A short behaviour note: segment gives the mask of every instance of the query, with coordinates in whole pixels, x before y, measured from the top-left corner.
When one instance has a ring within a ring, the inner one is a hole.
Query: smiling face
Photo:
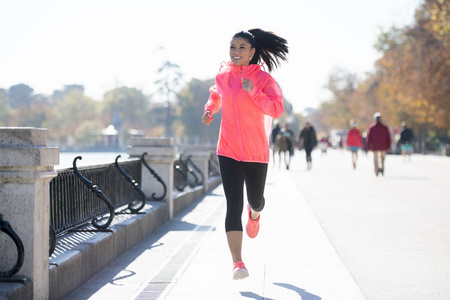
[[[237,66],[248,66],[255,52],[255,49],[251,47],[251,45],[246,39],[239,37],[235,37],[237,38],[233,38],[230,44],[230,57],[233,64]]]

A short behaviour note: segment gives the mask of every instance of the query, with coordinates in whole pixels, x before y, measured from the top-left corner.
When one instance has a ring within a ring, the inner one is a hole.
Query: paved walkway
[[[292,172],[295,179],[302,187],[302,193],[344,263],[354,278],[366,298],[372,300],[401,299],[450,300],[450,161],[450,157],[414,155],[410,164],[400,156],[387,156],[385,177],[374,177],[372,155],[360,157],[358,168],[354,171],[350,167],[350,153],[337,151],[326,157],[316,156],[316,166],[307,177],[304,171]]]
[[[289,172],[271,163],[266,188],[266,206],[261,218],[261,232],[255,240],[244,237],[243,258],[250,274],[249,278],[239,281],[231,280],[231,260],[224,231],[225,200],[221,186],[193,205],[124,254],[66,299],[197,299],[298,299],[309,300],[328,299],[332,300],[385,299],[450,299],[450,198],[448,194],[450,158],[413,156],[413,163],[403,163],[401,156],[387,156],[386,177],[377,177],[373,174],[371,157],[361,156],[357,170],[352,170],[349,152],[331,151],[326,155],[313,151],[313,170],[307,171],[303,152],[296,152]]]

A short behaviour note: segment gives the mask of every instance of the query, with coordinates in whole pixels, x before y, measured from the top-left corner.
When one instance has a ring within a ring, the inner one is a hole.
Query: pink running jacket
[[[205,111],[210,111],[211,117],[221,109],[222,118],[217,149],[217,154],[231,158],[239,161],[268,163],[270,158],[268,140],[265,130],[265,115],[278,119],[284,113],[282,92],[276,82],[270,74],[262,70],[260,65],[237,66],[229,62],[221,67],[215,81],[215,85],[210,88],[210,96],[205,106]],[[250,79],[254,86],[250,93],[242,89],[242,78]]]

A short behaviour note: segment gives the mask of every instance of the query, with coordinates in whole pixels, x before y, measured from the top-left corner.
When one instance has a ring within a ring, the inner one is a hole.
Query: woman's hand
[[[205,111],[204,115],[202,117],[202,122],[206,125],[210,125],[210,123],[211,123],[213,119],[210,115],[210,111]]]
[[[245,91],[249,92],[253,89],[253,85],[250,79],[248,79],[242,78],[242,87]]]

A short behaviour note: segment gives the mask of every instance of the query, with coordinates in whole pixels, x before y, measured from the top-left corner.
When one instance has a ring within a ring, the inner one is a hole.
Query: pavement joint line
[[[165,289],[158,299],[164,299],[173,288],[174,286],[178,281],[181,276],[185,271],[193,259],[197,254],[200,249],[203,245],[210,234],[216,226],[215,225],[221,220],[217,217],[216,220],[209,228],[204,234],[204,235],[201,240],[193,250],[192,252],[183,264],[179,269],[174,278]],[[220,203],[214,210],[214,212],[206,218],[200,223],[203,223],[214,215],[217,214],[217,211],[221,211],[220,207],[222,203]]]
[[[208,219],[218,211],[219,211],[222,205],[222,201],[219,201],[215,208],[212,211],[212,213],[203,218],[199,223],[172,252],[165,260],[157,270],[145,281],[141,285],[128,299],[132,300],[136,299],[155,278],[166,268],[169,263],[182,248],[202,226]],[[209,229],[207,230],[202,238],[201,242],[196,245],[191,254],[178,271],[175,276],[164,290],[158,299],[162,296],[167,296],[167,294],[172,288],[193,258],[203,244],[207,237],[214,227],[215,226],[209,226]],[[214,225],[219,221],[217,220],[213,225]],[[204,201],[204,197],[203,199],[199,201]]]

